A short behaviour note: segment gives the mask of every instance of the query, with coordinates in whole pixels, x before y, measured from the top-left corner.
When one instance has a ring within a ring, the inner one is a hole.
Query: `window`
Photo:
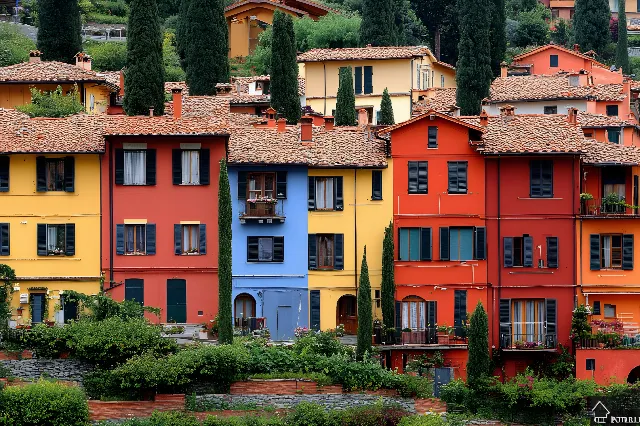
[[[284,237],[272,237],[247,237],[247,262],[284,262]]]
[[[202,224],[178,224],[174,226],[174,251],[176,255],[185,255],[198,254],[202,255],[206,254],[206,225]]]
[[[182,184],[199,185],[200,183],[200,150],[185,150],[181,152],[181,157],[182,177],[181,182]]]
[[[428,148],[437,148],[438,146],[438,137],[437,139],[438,131],[438,127],[436,126],[429,126],[428,129]]]
[[[464,261],[473,259],[473,228],[449,228],[449,260],[454,261]]]
[[[318,235],[318,267],[321,269],[332,269],[334,266],[334,240],[333,235]]]
[[[373,83],[372,79],[373,73],[372,66],[364,66],[364,94],[372,94],[373,92]]]
[[[503,244],[504,267],[533,267],[533,238],[526,234],[521,237],[520,236],[514,237],[504,237]]]
[[[316,178],[315,182],[316,186],[316,210],[334,210],[334,182],[333,178]]]
[[[596,364],[595,359],[586,359],[586,368],[585,366],[586,371],[595,371],[596,367],[595,369]]]
[[[459,161],[455,162],[448,162],[448,194],[467,194],[467,174],[468,162],[464,161]]]
[[[382,170],[372,170],[372,195],[371,200],[382,200]]]
[[[464,261],[473,259],[482,260],[486,259],[486,227],[471,227],[457,228],[439,227],[440,260]]]
[[[622,235],[601,235],[601,269],[617,269],[622,268]],[[606,310],[606,304],[605,306],[605,312]]]
[[[275,173],[250,173],[248,183],[248,199],[275,199]]]
[[[593,307],[592,314],[595,315],[601,315],[601,302],[599,301],[594,301],[593,303]]]
[[[557,114],[557,106],[544,106],[544,114]]]
[[[408,161],[408,194],[428,194],[428,162],[422,162]]]
[[[589,243],[590,249],[590,270],[612,269],[633,270],[634,264],[634,234],[591,234]]]
[[[454,290],[454,318],[455,336],[466,337],[466,328],[465,326],[468,319],[467,306],[467,290]]]
[[[9,192],[9,174],[10,156],[0,156],[0,192]]]
[[[339,211],[343,210],[343,177],[309,177],[309,191],[308,210],[335,210]]]
[[[444,88],[445,86],[445,79],[444,75],[441,75],[441,88]]]
[[[575,76],[575,75],[573,76],[569,76],[569,85],[573,87],[576,87],[580,85],[580,81],[579,76]]]
[[[54,158],[36,157],[36,188],[38,192],[59,191],[74,192],[74,157]],[[8,175],[7,182],[8,184]]]
[[[144,306],[144,280],[142,279],[130,278],[132,279],[125,279],[125,300],[138,302],[140,305]]]
[[[376,308],[380,308],[381,306],[381,290],[374,290],[374,298],[376,306]]]
[[[64,159],[47,159],[45,164],[46,176],[46,187],[47,191],[64,191]]]
[[[354,91],[356,95],[358,95],[362,94],[362,84],[363,80],[362,79],[363,75],[362,71],[362,67],[355,67],[354,70]]]
[[[10,256],[10,223],[0,223],[0,256]]]
[[[146,254],[146,225],[139,224],[137,225],[125,225],[125,254],[132,255],[141,255]]]
[[[124,185],[146,185],[146,151],[142,150],[124,150]]]
[[[530,197],[541,198],[553,198],[553,160],[534,160],[530,162]]]
[[[545,300],[541,299],[539,300],[516,300],[512,301],[512,330],[514,343],[519,341],[522,342],[545,342],[544,336],[545,332],[544,328],[545,318]]]
[[[618,105],[607,105],[606,108],[606,115],[609,116],[618,116]]]
[[[402,302],[402,329],[409,328],[415,331],[424,330],[426,326],[426,303],[424,299],[414,296],[406,297]]]
[[[71,256],[75,255],[75,224],[69,224],[57,225],[37,224],[37,251],[38,256]]]
[[[616,305],[608,304],[604,304],[604,314],[605,318],[616,318]]]
[[[322,269],[327,270],[344,270],[344,234],[309,234],[308,239],[308,266],[310,270]]]
[[[621,132],[619,128],[608,128],[607,131],[607,137],[609,142],[611,143],[620,144],[620,140]]]
[[[559,66],[558,59],[558,55],[550,55],[550,67],[557,67]]]
[[[423,261],[432,259],[432,228],[399,228],[399,260],[404,261]]]

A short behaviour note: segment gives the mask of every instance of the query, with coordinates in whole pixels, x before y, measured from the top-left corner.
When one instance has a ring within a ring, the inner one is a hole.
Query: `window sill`
[[[518,197],[519,200],[562,200],[565,198],[546,197]]]
[[[284,261],[246,261],[246,264],[284,264]]]
[[[341,212],[344,210],[328,209],[313,209],[308,211],[315,212],[325,213],[328,212]]]
[[[406,194],[410,196],[415,195],[428,195],[428,192],[423,192],[425,193],[408,193]]]
[[[147,184],[146,183],[142,184],[128,184],[124,183],[126,184],[120,184],[120,186],[152,186]]]
[[[178,186],[203,186],[203,184],[199,183],[182,183],[180,184],[176,185]]]
[[[381,198],[371,198],[370,201],[383,201],[383,199]]]
[[[467,192],[447,192],[447,195],[469,195],[469,193]]]
[[[126,256],[145,256],[148,254],[144,253],[126,253],[122,255]]]
[[[197,256],[201,255],[201,253],[182,253],[181,256]]]

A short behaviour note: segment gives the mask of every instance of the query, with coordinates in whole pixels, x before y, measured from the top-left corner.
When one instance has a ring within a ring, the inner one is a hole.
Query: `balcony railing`
[[[536,333],[534,334],[501,334],[500,339],[500,347],[503,349],[533,350],[540,349],[557,349],[557,334],[544,334]]]
[[[374,338],[376,344],[391,345],[405,345],[409,344],[424,345],[465,345],[468,343],[466,335],[466,328],[462,327],[453,327],[451,332],[438,332],[437,327],[428,327],[420,329],[415,329],[411,331],[404,331],[400,328],[396,328],[394,332],[389,332],[385,334],[383,330],[375,330]]]
[[[635,206],[628,204],[624,198],[618,198],[614,196],[608,196],[603,198],[586,200],[582,200],[581,203],[580,213],[584,216],[600,216],[600,217],[625,215],[626,216],[636,216],[640,217],[636,212]]]
[[[241,223],[247,223],[248,221],[260,223],[284,223],[285,219],[283,200],[246,200],[240,202],[239,213]]]

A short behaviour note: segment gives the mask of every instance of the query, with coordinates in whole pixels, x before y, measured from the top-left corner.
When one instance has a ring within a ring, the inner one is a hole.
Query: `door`
[[[144,305],[144,280],[140,279],[125,279],[125,300],[132,300]]]
[[[44,307],[45,301],[45,294],[31,294],[31,318],[32,324],[42,323],[44,319],[43,314],[44,316],[45,305]]]
[[[292,306],[278,306],[276,314],[276,340],[278,341],[287,340],[293,337],[293,332],[291,324],[291,321],[293,317]]]
[[[453,375],[453,368],[435,368],[434,392],[435,397],[440,397],[440,391],[442,386],[447,384],[452,381]]]
[[[186,280],[180,279],[169,279],[167,282],[167,322],[185,323],[187,322],[186,303]]]
[[[63,315],[63,319],[64,323],[68,323],[71,320],[76,320],[78,316],[78,307],[77,302],[67,300],[63,295],[62,299]]]
[[[352,335],[357,333],[358,320],[357,317],[357,300],[355,296],[351,295],[345,295],[338,300],[336,325],[344,324],[345,334],[350,334]]]

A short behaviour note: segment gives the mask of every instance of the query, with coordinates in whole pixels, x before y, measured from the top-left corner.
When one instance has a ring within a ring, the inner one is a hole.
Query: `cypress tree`
[[[176,28],[176,47],[182,68],[186,71],[186,49],[188,41],[188,35],[189,26],[187,23],[187,15],[189,8],[190,0],[181,0],[177,23]]]
[[[492,78],[491,63],[490,28],[490,22],[491,4],[490,0],[458,0],[459,12],[459,26],[460,38],[456,77],[457,83],[457,105],[461,108],[460,115],[478,115],[481,111],[481,100],[488,96]]]
[[[385,229],[383,244],[382,259],[381,301],[382,307],[383,324],[386,329],[393,328],[395,325],[395,293],[394,270],[394,251],[393,228],[392,221]]]
[[[127,66],[125,78],[125,91],[123,105],[125,112],[129,115],[148,115],[150,108],[154,108],[154,115],[164,115],[164,73],[162,43],[162,32],[158,12],[156,0],[131,0],[127,39]]]
[[[366,247],[365,245],[361,267],[357,302],[358,320],[357,347],[356,353],[357,358],[361,360],[366,353],[371,351],[372,336],[373,328],[371,288],[366,257]]]
[[[507,45],[506,32],[506,19],[505,0],[493,0],[493,10],[491,18],[490,38],[491,54],[491,65],[493,76],[499,76],[501,71],[501,67],[500,65],[504,60]]]
[[[356,124],[355,99],[354,86],[351,66],[340,68],[339,79],[339,86],[337,96],[337,101],[335,113],[335,126],[351,126]]]
[[[383,92],[380,109],[380,119],[377,125],[391,125],[395,124],[392,103],[387,88],[385,88]]]
[[[77,53],[82,51],[81,26],[81,22],[80,9],[78,4],[78,0],[37,0],[39,25],[37,37],[37,47],[42,53],[42,59],[49,61],[57,61],[69,63],[74,63],[74,57]]]
[[[397,44],[396,28],[394,6],[394,0],[362,0],[362,21],[360,29],[360,40],[363,45],[371,44],[373,46],[392,46]]]
[[[229,83],[228,46],[228,32],[221,0],[190,0],[185,20],[182,25],[182,36],[187,39],[180,44],[184,47],[186,70],[186,81],[189,87],[189,94],[197,96],[216,94],[216,83]],[[188,24],[188,28],[183,27]],[[203,37],[204,33],[208,37]]]
[[[232,250],[231,246],[232,236],[232,210],[230,190],[227,167],[225,160],[220,160],[220,166],[219,183],[218,206],[219,210],[218,217],[218,240],[219,244],[218,263],[218,277],[219,281],[218,308],[219,343],[224,344],[231,344],[233,340],[232,307]]]
[[[628,50],[627,25],[625,5],[625,0],[618,0],[619,9],[618,14],[618,39],[616,51],[616,66],[628,74],[630,74],[630,70]]]
[[[575,11],[573,21],[573,25],[576,43],[578,43],[582,51],[594,50],[598,55],[602,56],[606,49],[607,44],[610,42],[611,38],[609,31],[610,11],[608,0],[575,0]]]
[[[271,80],[270,84],[271,102],[272,107],[291,124],[297,123],[301,116],[301,108],[298,90],[298,76],[297,53],[295,36],[292,17],[276,9],[273,20],[273,40],[277,41],[272,43],[271,70]]]
[[[488,318],[481,302],[478,303],[470,319],[470,327],[468,341],[467,383],[472,387],[476,385],[485,377],[489,377],[490,370],[489,343],[488,338]]]

